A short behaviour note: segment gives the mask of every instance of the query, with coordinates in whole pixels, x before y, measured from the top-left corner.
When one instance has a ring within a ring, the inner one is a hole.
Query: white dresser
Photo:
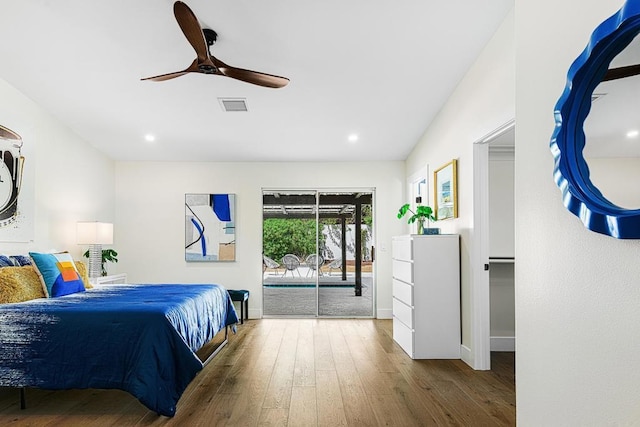
[[[441,235],[416,235],[394,236],[392,242],[393,272],[393,338],[407,353],[412,359],[460,359],[461,332],[460,315],[460,268],[459,235],[443,234]]]

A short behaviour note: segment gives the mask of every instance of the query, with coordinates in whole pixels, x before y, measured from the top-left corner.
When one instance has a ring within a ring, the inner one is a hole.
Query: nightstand
[[[127,273],[119,273],[121,274],[116,274],[98,277],[94,278],[90,278],[91,285],[96,286],[108,284],[123,284],[127,283]]]

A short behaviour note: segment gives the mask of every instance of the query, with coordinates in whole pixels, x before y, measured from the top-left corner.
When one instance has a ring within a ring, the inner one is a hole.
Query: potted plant
[[[436,218],[433,214],[433,209],[429,206],[420,205],[421,197],[417,197],[416,200],[417,205],[415,212],[410,209],[410,204],[405,204],[398,210],[397,218],[400,219],[408,213],[412,214],[408,219],[408,223],[411,224],[417,221],[418,223],[418,227],[417,234],[439,234],[440,230],[439,228],[430,228],[428,225],[425,229],[425,221],[436,221]]]
[[[102,252],[101,266],[102,276],[107,276],[107,273],[105,265],[107,262],[112,262],[117,263],[118,259],[117,258],[118,254],[115,250],[111,249],[103,249]],[[89,249],[83,255],[84,257],[89,258]]]

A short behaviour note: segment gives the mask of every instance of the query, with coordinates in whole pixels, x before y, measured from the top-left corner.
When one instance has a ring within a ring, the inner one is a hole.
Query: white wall
[[[553,109],[565,86],[567,70],[586,45],[594,28],[623,4],[622,0],[516,0],[517,97],[516,102],[516,258],[516,329],[517,333],[516,376],[517,420],[519,426],[616,426],[636,425],[640,419],[640,368],[640,240],[621,241],[588,231],[577,218],[563,207],[560,191],[553,181],[553,159],[548,146],[554,128]],[[637,182],[625,182],[626,187],[636,188]]]
[[[341,259],[342,255],[342,244],[339,237],[341,234],[341,224],[335,224],[333,225],[324,225],[322,229],[322,233],[325,239],[325,262],[332,260]],[[356,253],[355,236],[356,238],[355,228],[355,224],[347,224],[345,236],[346,256],[346,260],[355,260]],[[366,237],[361,246],[363,249],[361,258],[365,261],[369,261],[371,256],[370,248],[374,244],[371,240],[370,228],[367,224],[362,224],[362,231],[366,233]],[[337,229],[340,235],[335,234]],[[322,251],[318,252],[323,255]],[[333,256],[331,259],[331,253]]]
[[[403,223],[396,218],[397,209],[404,203],[403,195],[405,171],[403,162],[268,163],[186,163],[118,162],[116,166],[116,210],[120,255],[119,270],[127,273],[130,282],[173,283],[218,283],[233,289],[248,289],[251,293],[249,315],[253,318],[261,317],[262,239],[262,188],[298,189],[361,188],[375,187],[375,206],[374,217],[377,258],[375,265],[377,276],[377,317],[390,319],[392,306],[390,237],[403,232]],[[236,262],[216,263],[186,263],[184,255],[184,193],[222,193],[236,193]]]
[[[435,223],[434,226],[440,227],[443,233],[459,233],[461,237],[461,287],[462,309],[462,343],[471,349],[472,343],[470,296],[471,279],[470,268],[470,256],[473,234],[473,143],[485,135],[514,118],[515,78],[514,60],[515,56],[514,25],[514,14],[511,12],[477,60],[460,83],[453,94],[427,130],[407,160],[407,176],[411,175],[428,164],[430,173],[454,158],[458,160],[458,184],[459,218]],[[429,176],[429,186],[432,187],[432,176]],[[432,195],[429,204],[434,204]]]
[[[25,169],[34,167],[35,215],[35,233],[33,242],[23,243],[0,242],[0,252],[8,254],[23,254],[31,250],[67,250],[78,260],[86,248],[76,245],[76,221],[114,221],[114,162],[96,150],[44,110],[5,81],[0,78],[0,123],[19,133],[30,153],[25,162]]]
[[[506,152],[500,151],[493,151],[490,147],[489,154],[489,236],[490,257],[514,257],[515,251],[515,214],[514,209],[515,197],[514,193],[515,179],[515,160],[513,151]]]

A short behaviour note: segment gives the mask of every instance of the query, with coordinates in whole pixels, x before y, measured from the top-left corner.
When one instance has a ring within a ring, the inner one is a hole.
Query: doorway
[[[265,317],[373,317],[375,286],[373,218],[373,189],[348,190],[344,189],[310,190],[263,189],[263,313]]]
[[[491,351],[515,351],[515,312],[514,289],[515,254],[514,193],[515,120],[511,120],[491,133],[474,143],[474,238],[472,244],[472,278],[471,295],[472,349],[463,346],[463,359],[476,370],[491,370]]]
[[[515,127],[489,142],[489,254],[490,320],[490,350],[494,352],[515,352],[515,214],[514,192],[515,176],[515,161],[514,157],[515,149]]]

